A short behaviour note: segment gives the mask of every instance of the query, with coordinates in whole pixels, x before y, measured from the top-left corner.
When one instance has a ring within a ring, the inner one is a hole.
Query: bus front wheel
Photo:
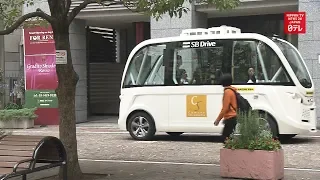
[[[280,134],[279,136],[279,140],[282,141],[289,141],[297,135],[295,134]]]
[[[156,130],[154,121],[152,117],[148,114],[144,112],[137,112],[130,116],[130,117],[128,121],[128,129],[130,134],[133,139],[138,140],[148,140],[152,139],[155,134]]]
[[[267,113],[263,111],[260,111],[259,114],[260,123],[261,123],[263,129],[266,130],[270,131],[273,135],[274,138],[277,138],[278,136],[278,128],[276,123],[272,116]]]

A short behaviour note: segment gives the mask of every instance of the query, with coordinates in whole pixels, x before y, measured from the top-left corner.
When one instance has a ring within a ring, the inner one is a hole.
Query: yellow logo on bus
[[[187,117],[207,117],[207,96],[205,95],[187,95],[186,100],[186,113]]]
[[[243,91],[247,92],[250,91],[254,91],[254,88],[237,88],[237,91]]]
[[[312,91],[308,91],[307,90],[306,95],[313,95],[314,92]]]

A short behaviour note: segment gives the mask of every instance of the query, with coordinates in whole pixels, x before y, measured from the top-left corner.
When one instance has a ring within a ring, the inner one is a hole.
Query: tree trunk
[[[75,103],[75,97],[76,85],[79,79],[76,73],[73,68],[70,48],[69,33],[69,26],[60,23],[57,28],[53,26],[54,33],[55,45],[57,50],[67,50],[67,64],[62,65],[58,64],[56,68],[59,84],[56,93],[58,98],[60,119],[59,132],[60,138],[64,145],[66,149],[67,155],[67,174],[68,180],[79,180],[82,174],[79,164],[78,159],[77,147],[76,128]],[[60,179],[62,179],[62,169],[60,169]]]

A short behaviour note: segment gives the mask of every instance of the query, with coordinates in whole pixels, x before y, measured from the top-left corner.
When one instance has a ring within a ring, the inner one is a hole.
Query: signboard
[[[24,29],[24,51],[25,55],[29,55],[48,54],[55,54],[55,45],[52,28],[48,27],[49,28],[41,27],[32,27],[34,28],[30,28]]]
[[[33,27],[24,29],[24,50],[25,86],[26,102],[25,106],[29,108],[37,107],[36,113],[38,117],[35,121],[35,125],[55,125],[59,124],[58,101],[56,96],[55,91],[58,85],[58,79],[56,73],[56,55],[55,44],[53,34],[51,27]]]
[[[67,64],[67,51],[65,50],[56,50],[56,64]]]
[[[26,95],[25,95],[29,102],[26,105],[27,108],[37,107],[42,108],[58,108],[58,103],[55,91],[47,91],[35,90],[33,91],[26,91]]]
[[[186,116],[189,117],[207,117],[207,96],[205,95],[187,95],[186,98]]]
[[[26,56],[25,57],[25,65],[26,79],[25,83],[26,87],[26,90],[31,90],[50,89],[56,89],[58,80],[56,74],[56,72],[55,55],[36,55],[30,56],[32,55]]]
[[[304,12],[288,12],[284,13],[284,32],[287,34],[305,34],[306,32],[306,13]]]

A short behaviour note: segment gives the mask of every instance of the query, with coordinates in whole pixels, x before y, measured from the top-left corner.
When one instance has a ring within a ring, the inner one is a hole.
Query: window
[[[203,85],[211,85],[220,83],[220,78],[223,73],[230,73],[231,66],[232,41],[227,40],[223,41],[207,40],[209,41],[201,41],[185,42],[180,46],[176,48],[174,52],[175,54],[174,64],[177,64],[173,68],[173,80],[176,85],[182,84]]]
[[[135,54],[131,61],[127,71],[124,83],[124,87],[137,86],[160,85],[164,85],[164,79],[165,69],[163,61],[163,52],[166,47],[166,45],[155,45],[151,46],[148,46],[143,48]]]
[[[273,50],[266,44],[262,42],[251,40],[235,40],[234,43],[234,52],[233,59],[232,72],[234,79],[234,84],[245,84],[249,83],[264,84],[277,84],[281,85],[292,84],[289,77],[286,72],[279,58]]]
[[[289,64],[294,72],[300,83],[300,84],[306,88],[311,88],[312,86],[312,82],[306,66],[303,64],[303,60],[297,51],[291,46],[288,43],[277,40],[274,40],[274,41],[279,47],[286,58]]]
[[[199,40],[183,42],[171,42],[164,44],[160,44],[149,46],[143,48],[135,54],[131,61],[125,76],[124,87],[139,86],[153,86],[164,85],[168,86],[183,85],[216,85],[220,84],[220,79],[223,74],[229,73],[233,76],[234,84],[248,84],[252,83],[259,84],[292,85],[293,84],[276,53],[265,43],[255,40],[234,40],[228,39],[226,40]]]
[[[283,67],[279,58],[273,50],[267,45],[265,43],[254,40],[198,40],[200,41],[183,42],[179,45],[175,47],[173,64],[175,64],[172,73],[172,77],[175,85],[215,85],[220,84],[220,78],[223,74],[228,73],[232,74],[234,80],[234,84],[246,84],[250,83],[261,84],[275,84],[284,85],[288,84],[292,85],[292,83],[284,68]]]

